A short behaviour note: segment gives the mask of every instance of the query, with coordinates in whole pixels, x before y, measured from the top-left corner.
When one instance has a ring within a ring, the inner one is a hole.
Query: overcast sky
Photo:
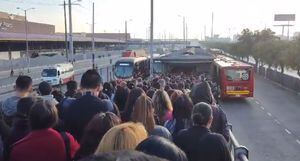
[[[183,33],[182,18],[177,15],[185,16],[188,26],[188,34],[189,38],[201,38],[204,34],[204,26],[206,26],[206,35],[210,35],[211,29],[211,19],[212,11],[214,14],[214,33],[223,37],[227,37],[240,32],[244,28],[249,28],[253,30],[267,28],[274,30],[277,34],[281,34],[281,28],[272,26],[279,23],[273,21],[275,13],[291,13],[296,14],[296,21],[291,23],[296,26],[290,28],[290,34],[300,30],[300,26],[297,20],[300,15],[300,4],[299,0],[154,0],[154,32],[155,38],[160,38],[164,35],[168,38],[182,38]],[[72,10],[73,18],[73,28],[75,32],[90,32],[90,28],[92,13],[92,2],[95,2],[95,32],[124,32],[124,20],[133,20],[128,23],[128,32],[130,32],[132,37],[139,38],[146,38],[150,22],[150,0],[81,0],[80,6],[73,6]],[[29,21],[41,22],[55,25],[57,32],[64,32],[63,7],[58,5],[63,3],[63,0],[0,0],[0,11],[22,15],[25,14],[15,7],[21,7],[26,8],[33,7],[37,8],[28,12],[28,17]]]

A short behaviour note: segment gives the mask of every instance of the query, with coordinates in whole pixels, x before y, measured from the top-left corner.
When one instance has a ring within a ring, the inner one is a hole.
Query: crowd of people
[[[83,74],[79,86],[76,81],[67,82],[67,91],[63,93],[53,89],[49,83],[41,82],[35,92],[33,88],[32,79],[28,76],[19,76],[15,83],[15,95],[2,102],[0,120],[0,133],[2,141],[2,160],[13,161],[120,161],[151,161],[169,160],[174,161],[232,161],[228,146],[229,134],[226,115],[218,105],[211,88],[211,83],[202,76],[179,74],[158,75],[151,79],[137,78],[129,81],[119,80],[103,83],[101,77],[96,70],[88,70]]]

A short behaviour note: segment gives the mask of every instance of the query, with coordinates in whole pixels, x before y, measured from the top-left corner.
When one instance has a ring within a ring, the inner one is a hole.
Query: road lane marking
[[[276,123],[279,125],[280,125],[280,123],[277,119],[274,120],[275,122]]]
[[[257,101],[254,102],[259,105],[260,103]]]
[[[287,129],[285,129],[286,133],[288,133],[290,136],[291,132]]]
[[[263,110],[264,110],[266,109],[262,106],[259,107]]]
[[[268,114],[271,118],[272,114],[268,112],[267,114]]]
[[[300,146],[300,140],[297,139],[296,141]]]

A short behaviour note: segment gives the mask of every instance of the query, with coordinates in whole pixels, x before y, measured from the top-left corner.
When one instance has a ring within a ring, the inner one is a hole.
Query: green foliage
[[[291,41],[280,40],[271,29],[266,29],[259,31],[252,31],[249,29],[244,29],[239,36],[236,43],[212,42],[207,42],[201,43],[205,46],[209,48],[216,48],[224,50],[226,52],[230,53],[235,56],[241,58],[247,58],[250,56],[254,58],[256,62],[256,66],[258,66],[259,62],[263,65],[266,64],[270,67],[280,67],[282,74],[286,67],[291,68],[298,71],[298,75],[300,76],[300,36]]]

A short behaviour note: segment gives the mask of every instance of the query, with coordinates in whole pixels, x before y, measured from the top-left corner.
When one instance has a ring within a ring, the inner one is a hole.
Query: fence
[[[229,133],[230,139],[228,143],[229,149],[231,153],[232,159],[232,160],[237,161],[248,161],[249,156],[249,152],[247,148],[246,147],[239,144],[234,135],[232,132],[232,125],[228,125],[227,128],[229,128]]]
[[[257,73],[262,76],[279,84],[285,87],[298,93],[300,93],[300,79],[274,70],[260,66],[258,69],[259,69]]]

